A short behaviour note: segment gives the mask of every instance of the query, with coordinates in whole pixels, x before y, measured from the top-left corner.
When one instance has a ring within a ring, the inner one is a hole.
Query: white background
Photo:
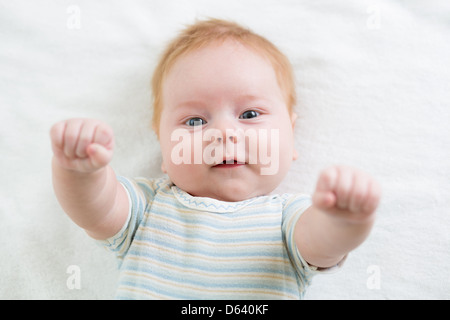
[[[318,175],[323,168],[333,164],[353,165],[373,174],[382,184],[383,194],[376,225],[367,241],[350,255],[340,272],[315,277],[306,299],[450,299],[450,2],[443,0],[373,1],[359,0],[282,0],[173,1],[169,0],[139,1],[12,1],[0,0],[0,299],[109,299],[113,297],[118,273],[114,258],[98,246],[70,221],[60,208],[53,194],[50,169],[51,153],[48,131],[54,122],[71,117],[94,117],[109,123],[115,131],[117,147],[112,165],[118,174],[129,176],[161,176],[159,145],[150,127],[151,105],[150,78],[158,57],[167,42],[186,24],[192,23],[196,18],[215,17],[234,20],[265,36],[287,54],[295,68],[299,101],[297,108],[296,144],[300,157],[277,192],[312,192]]]

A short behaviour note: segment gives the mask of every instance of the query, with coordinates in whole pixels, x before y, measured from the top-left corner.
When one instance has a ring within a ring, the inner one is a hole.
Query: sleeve
[[[346,257],[337,265],[330,268],[320,268],[310,265],[301,255],[297,247],[294,237],[295,226],[302,213],[306,211],[312,205],[311,196],[301,194],[295,195],[285,196],[285,199],[283,207],[282,228],[284,239],[289,256],[303,286],[307,286],[309,285],[313,276],[319,273],[336,271],[341,267]]]
[[[134,179],[129,179],[124,177],[118,176],[118,180],[126,190],[129,201],[129,210],[127,219],[121,230],[111,237],[105,240],[97,241],[99,245],[114,253],[120,261],[125,257],[132,242],[135,234],[143,218],[147,208],[152,201],[156,193],[155,184],[150,180],[140,178]]]

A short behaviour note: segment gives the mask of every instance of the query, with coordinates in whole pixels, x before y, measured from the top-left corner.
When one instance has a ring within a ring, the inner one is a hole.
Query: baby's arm
[[[89,119],[72,119],[54,124],[50,133],[54,156],[52,162],[53,184],[56,196],[62,207],[72,220],[81,227],[92,237],[96,239],[105,239],[111,237],[119,231],[127,219],[129,206],[128,197],[125,190],[118,181],[114,172],[108,164],[112,160],[114,141],[112,129],[100,121]]]
[[[313,195],[313,205],[302,214],[297,224],[294,236],[298,248],[303,258],[311,265],[324,268],[333,266],[342,260],[344,256],[363,242],[369,234],[375,219],[375,211],[378,205],[381,193],[380,185],[367,174],[348,167],[332,167],[322,172],[317,183],[316,189]]]

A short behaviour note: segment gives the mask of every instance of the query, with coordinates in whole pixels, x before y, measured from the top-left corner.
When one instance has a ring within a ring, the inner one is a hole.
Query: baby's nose
[[[222,137],[219,137],[217,140],[224,143],[230,142],[235,144],[239,142],[238,132],[237,131],[228,129],[222,135]]]
[[[237,135],[234,133],[232,134],[230,134],[226,135],[224,142],[225,141],[231,141],[231,142],[236,144],[238,141]],[[222,142],[223,138],[221,137],[219,137],[217,138],[218,142]]]
[[[228,116],[224,116],[217,119],[219,120],[212,125],[217,131],[218,134],[217,141],[223,143],[227,143],[232,142],[230,143],[236,144],[240,142],[241,133],[242,129],[235,123],[234,119],[230,119]]]
[[[236,143],[238,142],[238,138],[236,132],[232,131],[234,132],[227,134],[227,140],[233,142],[231,143]]]

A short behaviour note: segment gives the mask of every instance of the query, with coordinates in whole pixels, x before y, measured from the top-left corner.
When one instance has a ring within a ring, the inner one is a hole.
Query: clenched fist
[[[89,119],[72,119],[56,123],[51,129],[50,134],[55,161],[62,167],[66,169],[84,173],[88,173],[93,172],[105,166],[111,161],[113,154],[114,138],[112,129],[107,125],[97,120]]]
[[[380,185],[369,175],[353,168],[341,166],[337,166],[326,169],[322,172],[318,180],[316,188],[312,198],[313,205],[322,211],[338,218],[342,218],[349,222],[364,222],[372,218],[380,200],[381,192]]]

